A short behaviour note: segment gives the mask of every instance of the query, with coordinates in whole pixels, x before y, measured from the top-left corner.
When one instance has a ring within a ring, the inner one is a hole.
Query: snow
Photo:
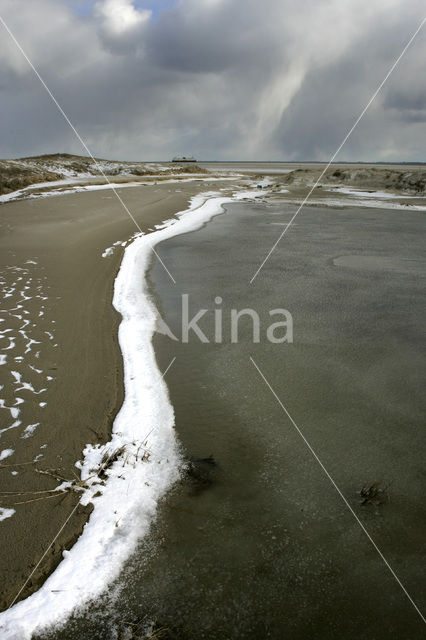
[[[112,247],[108,247],[110,248],[105,249],[102,255],[103,258],[111,256],[114,252],[114,248]]]
[[[0,430],[0,435],[5,432],[18,427],[21,425],[21,421],[17,420],[15,420],[11,426],[1,429]]]
[[[11,517],[15,513],[15,509],[11,509],[0,507],[0,521],[2,521],[6,519]]]
[[[47,182],[36,183],[15,191],[6,194],[0,195],[0,203],[5,203],[16,199],[26,195],[30,191],[35,189],[56,187],[58,186],[74,184],[74,183],[79,182],[80,178],[73,178],[75,179],[68,178],[70,179],[59,180]]]
[[[426,211],[426,205],[411,205],[385,200],[380,200],[372,198],[365,198],[359,199],[353,198],[341,199],[326,198],[319,200],[310,200],[305,204],[308,206],[314,206],[345,207],[381,208],[396,210],[419,211]],[[289,201],[289,203],[300,204],[300,201]]]
[[[12,449],[5,449],[0,452],[0,461],[1,461],[12,455],[14,452],[14,450]]]
[[[263,188],[270,186],[273,184],[273,180],[268,176],[265,176],[261,181],[256,183],[257,185],[262,187]]]
[[[232,180],[235,178],[223,177],[208,177],[201,174],[187,174],[181,173],[178,178],[172,176],[169,180],[157,175],[146,175],[136,181],[122,182],[107,182],[99,184],[88,184],[72,186],[72,185],[81,181],[81,179],[75,180],[61,180],[49,183],[42,183],[31,185],[20,190],[11,193],[0,195],[0,203],[5,203],[25,197],[30,199],[34,199],[65,195],[89,191],[110,190],[112,189],[117,190],[132,187],[153,186],[152,180],[158,179],[159,184],[171,184],[196,181],[208,182]],[[51,186],[54,190],[48,190],[37,193],[30,191],[37,188],[45,188],[49,189]],[[66,189],[58,189],[54,187],[68,185],[72,188]],[[101,178],[100,175],[91,175],[92,180]],[[131,176],[131,172],[127,175]],[[145,182],[142,180],[150,180]]]
[[[35,423],[27,426],[24,430],[21,436],[21,438],[27,438],[31,437],[34,433],[36,429],[40,424],[41,423]]]
[[[386,199],[408,199],[415,198],[421,196],[405,195],[400,195],[382,191],[368,191],[358,190],[350,188],[338,187],[332,188],[327,188],[327,190],[352,196],[357,197],[367,198]]]

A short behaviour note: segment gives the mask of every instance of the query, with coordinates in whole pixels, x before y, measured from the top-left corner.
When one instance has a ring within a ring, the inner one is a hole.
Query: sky
[[[192,155],[201,160],[329,160],[425,16],[424,0],[168,0],[0,0],[0,14],[94,155],[98,157],[125,160],[167,160],[176,155]],[[336,159],[343,161],[426,161],[426,23]],[[0,158],[61,152],[86,154],[79,142],[12,39],[0,23]]]

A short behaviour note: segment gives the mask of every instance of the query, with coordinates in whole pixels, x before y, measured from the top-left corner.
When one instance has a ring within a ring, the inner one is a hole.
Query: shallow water
[[[426,522],[424,503],[424,358],[421,353],[425,304],[422,234],[426,219],[421,213],[359,209],[305,209],[251,286],[248,282],[280,232],[280,226],[295,212],[291,207],[238,204],[194,233],[175,237],[156,247],[178,284],[173,285],[159,263],[154,263],[150,275],[153,293],[164,320],[177,335],[180,331],[181,293],[189,294],[191,316],[201,307],[210,310],[198,324],[209,338],[214,337],[214,307],[223,309],[223,344],[203,344],[193,335],[187,345],[158,334],[154,342],[161,371],[177,356],[166,377],[176,415],[176,427],[185,455],[198,459],[213,455],[217,466],[204,469],[202,479],[185,478],[162,503],[150,539],[142,542],[106,598],[82,617],[77,617],[54,638],[118,638],[125,628],[141,631],[144,617],[167,629],[162,637],[182,639],[304,638],[423,638],[423,622],[249,359],[251,355],[418,606],[426,609],[424,529]],[[288,308],[294,319],[294,343],[278,345],[265,341],[269,309]],[[229,309],[257,309],[261,319],[261,343],[253,345],[250,322],[242,320],[239,344],[230,344]],[[381,480],[383,504],[361,504],[361,487]],[[224,301],[215,305],[215,295]]]

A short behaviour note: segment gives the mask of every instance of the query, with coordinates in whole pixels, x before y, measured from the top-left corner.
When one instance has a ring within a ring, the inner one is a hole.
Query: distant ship
[[[192,156],[175,156],[172,160],[172,162],[197,162],[195,158]]]

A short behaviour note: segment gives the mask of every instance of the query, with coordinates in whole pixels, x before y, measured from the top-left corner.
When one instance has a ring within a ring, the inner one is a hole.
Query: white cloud
[[[131,0],[101,0],[95,4],[94,14],[100,28],[100,33],[105,45],[119,53],[125,53],[142,45],[143,31],[148,24],[152,14],[151,10],[137,9]]]
[[[101,19],[103,28],[113,35],[123,35],[138,28],[150,18],[152,12],[149,10],[137,10],[134,6],[132,0],[105,0],[98,2],[95,6],[95,15]]]

